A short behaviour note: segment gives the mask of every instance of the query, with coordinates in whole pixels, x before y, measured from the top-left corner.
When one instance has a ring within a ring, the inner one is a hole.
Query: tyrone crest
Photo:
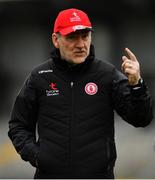
[[[85,92],[89,95],[95,95],[97,93],[98,89],[98,87],[95,83],[91,82],[89,83],[87,83],[85,87]]]

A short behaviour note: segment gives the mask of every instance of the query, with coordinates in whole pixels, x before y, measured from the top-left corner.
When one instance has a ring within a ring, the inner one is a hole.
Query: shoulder
[[[35,83],[33,82],[37,83],[41,80],[42,76],[46,74],[47,75],[52,72],[53,72],[53,71],[50,66],[50,64],[52,61],[52,59],[48,59],[43,62],[44,63],[39,64],[32,69],[27,78],[26,77],[27,82],[32,83],[32,82]]]
[[[127,78],[121,71],[116,68],[116,66],[107,61],[95,59],[93,63],[92,69],[94,69],[91,71],[95,72],[105,78],[106,76],[109,79],[114,80],[116,82],[127,80]]]
[[[93,69],[94,67],[97,71],[108,72],[112,72],[115,68],[115,66],[109,62],[107,61],[96,59],[95,59],[93,63]]]
[[[31,72],[32,75],[41,74],[49,72],[53,71],[52,70],[50,67],[50,65],[49,65],[52,60],[53,59],[47,59],[47,60],[33,68]]]

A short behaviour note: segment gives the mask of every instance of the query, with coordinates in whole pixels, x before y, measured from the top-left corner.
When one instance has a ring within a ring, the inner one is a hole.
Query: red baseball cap
[[[73,8],[69,8],[71,9],[68,9],[60,11],[55,21],[54,28],[54,33],[58,33],[58,32],[62,35],[66,35],[70,33],[75,32],[75,31],[85,29],[92,30],[92,26],[90,21],[86,13],[78,9]]]

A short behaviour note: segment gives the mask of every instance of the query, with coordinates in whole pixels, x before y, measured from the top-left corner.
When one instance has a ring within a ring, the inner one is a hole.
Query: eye
[[[88,33],[83,33],[82,36],[83,39],[87,39],[89,35]]]
[[[70,34],[66,37],[68,40],[72,40],[76,39],[76,35],[74,34]]]
[[[76,40],[80,38],[84,40],[87,40],[89,36],[89,32],[78,32],[76,33],[72,33],[66,36],[66,40],[72,41]]]

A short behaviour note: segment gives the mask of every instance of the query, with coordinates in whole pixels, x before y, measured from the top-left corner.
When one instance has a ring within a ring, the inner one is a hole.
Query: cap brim
[[[76,31],[81,30],[85,30],[83,29],[90,31],[94,31],[91,29],[93,28],[89,26],[78,25],[74,26],[73,26],[65,28],[58,32],[62,35],[64,35],[64,36]]]

